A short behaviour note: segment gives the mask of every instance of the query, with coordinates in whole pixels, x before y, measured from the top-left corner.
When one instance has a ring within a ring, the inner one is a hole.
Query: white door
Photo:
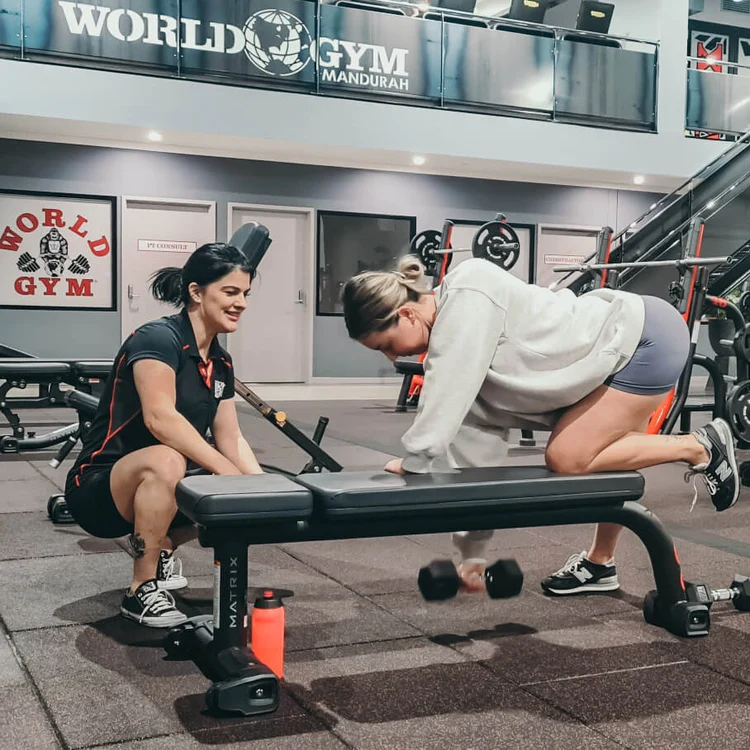
[[[203,244],[216,241],[215,203],[204,201],[181,201],[153,198],[123,198],[122,242],[122,340],[140,325],[165,315],[174,314],[176,309],[153,299],[150,290],[150,278],[153,273],[167,266],[182,267],[191,253]]]
[[[582,262],[588,257],[596,252],[599,229],[557,226],[539,225],[535,282],[539,286],[547,287],[554,282],[566,279],[562,286],[566,286],[581,274],[576,273],[566,278],[567,274],[554,272],[553,267]]]
[[[238,379],[248,383],[277,383],[306,382],[310,368],[311,314],[310,309],[313,242],[313,213],[311,209],[284,208],[230,204],[228,223],[230,235],[245,222],[255,221],[267,227],[272,242],[261,263],[237,332],[228,336],[228,344]]]

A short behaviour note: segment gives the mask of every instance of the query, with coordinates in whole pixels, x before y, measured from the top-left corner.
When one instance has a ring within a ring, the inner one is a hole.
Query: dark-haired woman
[[[240,431],[234,401],[232,358],[217,342],[217,334],[236,331],[255,271],[243,253],[229,244],[206,244],[192,254],[183,269],[167,268],[155,274],[151,288],[155,298],[182,308],[179,313],[143,325],[127,338],[117,354],[108,383],[79,456],[66,481],[66,497],[71,514],[85,531],[102,539],[129,535],[134,559],[132,583],[121,604],[121,615],[152,627],[170,627],[186,620],[169,591],[188,585],[173,551],[179,544],[194,537],[194,527],[176,511],[175,486],[185,475],[188,460],[217,475],[261,474],[261,468]],[[204,438],[210,428],[215,448]]]

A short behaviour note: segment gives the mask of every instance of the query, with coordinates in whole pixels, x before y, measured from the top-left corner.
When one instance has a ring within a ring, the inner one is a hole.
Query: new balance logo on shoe
[[[571,571],[576,578],[582,583],[584,583],[589,580],[593,579],[593,573],[586,568],[581,566],[576,569]]]
[[[717,469],[716,472],[719,478],[722,482],[727,480],[731,475],[733,471],[726,461],[722,461],[722,462]]]

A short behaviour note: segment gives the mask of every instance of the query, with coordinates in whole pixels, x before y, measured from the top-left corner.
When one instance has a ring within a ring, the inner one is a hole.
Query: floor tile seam
[[[34,467],[34,470],[40,475],[37,477],[11,478],[2,478],[3,485],[4,484],[21,483],[25,482],[34,481],[38,481],[43,480],[51,485],[56,486],[53,480],[46,476]]]
[[[515,683],[503,676],[500,672],[495,670],[487,660],[474,661],[477,666],[489,672],[495,679],[499,679],[513,688],[525,694],[534,700],[539,701],[551,707],[555,710],[566,716],[577,724],[598,735],[608,741],[628,750],[637,750],[637,748],[633,748],[614,738],[607,735],[596,727],[586,723],[583,718],[582,719],[564,706],[553,700],[538,695],[527,688],[532,684],[523,685]],[[453,645],[447,643],[447,647],[461,654],[460,650]]]
[[[320,704],[313,700],[307,701],[302,698],[293,690],[287,687],[286,693],[293,702],[307,715],[318,721],[327,732],[332,735],[347,748],[350,750],[356,750],[356,746],[352,744],[339,734],[336,728],[341,718],[334,712],[325,708]]]
[[[750,686],[750,677],[746,679],[740,676],[730,675],[716,668],[711,663],[704,662],[699,654],[696,660],[690,659],[686,660],[693,665],[705,669],[710,672],[721,677],[746,686]],[[663,643],[658,645],[663,646]]]
[[[424,631],[398,615],[390,611],[380,604],[373,600],[372,596],[378,595],[367,595],[359,593],[346,583],[337,579],[298,557],[294,555],[288,550],[281,550],[286,554],[293,559],[309,567],[316,572],[341,586],[348,591],[358,597],[367,601],[380,610],[405,625],[424,635],[429,635]]]
[[[28,461],[30,467],[41,477],[51,482],[52,481],[36,464],[40,462]],[[60,466],[53,467],[49,465],[49,462],[46,463],[47,468],[53,471],[60,471]],[[62,473],[67,474],[64,468]]]
[[[8,562],[29,561],[36,561],[57,560],[69,558],[73,558],[86,557],[98,555],[113,555],[123,553],[128,554],[121,548],[118,550],[87,552],[84,551],[66,554],[60,554],[43,556],[27,557],[20,557],[4,558],[0,559],[0,566],[4,563]]]
[[[20,634],[33,633],[37,633],[45,631],[55,631],[61,629],[65,629],[79,627],[92,627],[96,622],[100,622],[102,620],[93,620],[89,622],[74,622],[62,623],[54,625],[44,625],[36,627],[27,627],[15,629],[8,628],[8,632],[13,636]],[[107,620],[112,618],[103,618]],[[0,619],[3,617],[0,614]]]
[[[352,586],[336,578],[310,562],[305,560],[301,557],[292,553],[292,552],[281,545],[276,545],[276,547],[281,553],[286,555],[296,562],[312,570],[322,576],[322,577],[339,585],[358,596],[364,598],[368,597],[365,595],[361,594],[352,588]]]
[[[341,642],[323,646],[316,646],[310,647],[285,649],[285,653],[289,654],[291,653],[300,654],[313,651],[320,651],[368,645],[382,643],[396,643],[415,640],[413,641],[421,640],[428,636],[420,633],[416,635],[402,636],[386,638],[374,638],[366,640]]]
[[[62,732],[54,719],[51,709],[44,697],[31,672],[15,642],[13,636],[1,614],[0,615],[0,636],[6,639],[13,656],[23,675],[27,686],[34,696],[39,705],[58,746],[62,750],[69,750],[69,746],[66,741]]]
[[[622,674],[670,667],[694,664],[688,659],[682,659],[670,662],[656,663],[631,667],[627,667],[597,672],[572,675],[544,680],[539,680],[526,683],[520,683],[518,686],[523,688],[527,687],[588,679],[615,674]]]

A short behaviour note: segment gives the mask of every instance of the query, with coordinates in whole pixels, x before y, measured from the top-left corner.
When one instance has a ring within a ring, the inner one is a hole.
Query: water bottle
[[[263,664],[273,671],[280,680],[283,676],[285,631],[285,610],[280,597],[274,590],[265,590],[255,600],[251,618],[251,648],[256,658]]]

